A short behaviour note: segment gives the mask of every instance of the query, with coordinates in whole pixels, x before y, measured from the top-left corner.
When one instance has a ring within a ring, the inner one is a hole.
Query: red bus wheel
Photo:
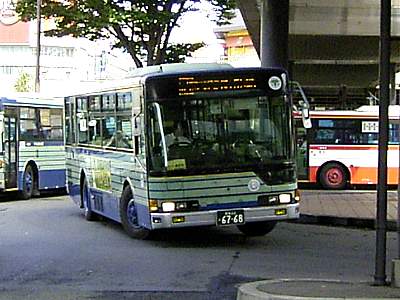
[[[345,170],[341,165],[335,163],[331,163],[326,165],[321,169],[319,179],[322,186],[327,189],[344,189],[346,186],[348,178],[347,179],[347,174]]]

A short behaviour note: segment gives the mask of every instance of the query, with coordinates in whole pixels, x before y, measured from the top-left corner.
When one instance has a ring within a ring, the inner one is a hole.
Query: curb
[[[400,290],[386,286],[382,287],[373,286],[367,282],[348,282],[336,280],[306,279],[277,279],[275,280],[266,280],[247,283],[238,286],[237,296],[236,300],[337,300],[341,299],[352,300],[388,300],[399,299]]]
[[[303,224],[327,225],[334,226],[339,226],[361,228],[376,229],[375,224],[376,219],[358,218],[348,217],[326,216],[320,216],[304,214],[300,214],[300,218],[298,220],[294,220],[293,222]],[[387,231],[397,231],[397,222],[392,220],[387,220]]]

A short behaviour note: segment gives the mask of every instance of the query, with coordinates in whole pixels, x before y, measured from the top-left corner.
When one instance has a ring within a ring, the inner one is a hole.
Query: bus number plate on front
[[[244,214],[243,210],[236,210],[232,211],[218,211],[217,214],[217,225],[222,225],[243,224],[244,222]]]

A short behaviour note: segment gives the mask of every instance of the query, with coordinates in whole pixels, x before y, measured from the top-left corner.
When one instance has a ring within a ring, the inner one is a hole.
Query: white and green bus
[[[63,129],[63,98],[45,97],[38,94],[16,93],[12,95],[0,97],[0,192],[18,191],[22,199],[28,199],[35,195],[39,195],[40,190],[56,189],[65,188],[65,159]]]
[[[129,235],[136,238],[146,238],[152,230],[196,226],[219,226],[236,225],[245,235],[264,235],[273,229],[277,221],[299,218],[299,199],[296,179],[292,119],[292,102],[287,90],[287,75],[283,69],[218,67],[210,68],[189,66],[163,65],[138,75],[114,87],[105,87],[93,92],[65,97],[67,187],[72,198],[83,209],[86,219],[92,220],[99,214],[121,223]]]

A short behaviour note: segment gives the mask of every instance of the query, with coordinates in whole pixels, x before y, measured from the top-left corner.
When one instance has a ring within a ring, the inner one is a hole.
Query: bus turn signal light
[[[300,202],[300,192],[297,188],[295,191],[295,198],[294,198],[296,202]]]
[[[158,204],[157,200],[149,200],[149,208],[150,212],[157,212],[158,210]]]

